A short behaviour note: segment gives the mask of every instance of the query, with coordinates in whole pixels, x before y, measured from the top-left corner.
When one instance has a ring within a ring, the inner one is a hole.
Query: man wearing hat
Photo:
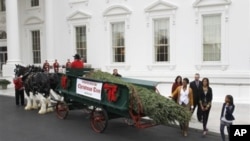
[[[83,68],[84,66],[83,62],[82,62],[79,54],[76,54],[72,57],[74,57],[74,60],[71,64],[71,68]]]

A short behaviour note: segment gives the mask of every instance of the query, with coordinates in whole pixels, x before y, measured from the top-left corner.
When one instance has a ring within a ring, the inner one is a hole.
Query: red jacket
[[[13,82],[15,86],[15,89],[19,90],[23,88],[23,82],[21,78],[22,77],[17,77],[13,79]]]
[[[59,63],[58,62],[53,64],[54,70],[56,72],[60,71],[59,70]]]
[[[66,68],[70,68],[71,66],[71,62],[67,62],[66,64]]]
[[[179,84],[174,82],[172,85],[172,93],[180,86],[183,84]]]
[[[44,71],[49,72],[50,68],[50,67],[49,63],[44,63],[43,66]]]
[[[83,68],[84,66],[83,62],[80,60],[77,59],[75,60],[71,63],[71,68]]]

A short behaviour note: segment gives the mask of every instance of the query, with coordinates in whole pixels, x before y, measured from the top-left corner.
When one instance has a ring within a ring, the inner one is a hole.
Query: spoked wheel
[[[56,113],[58,118],[61,119],[65,119],[67,117],[69,110],[68,106],[66,102],[58,102],[56,105]]]
[[[94,131],[98,133],[102,133],[106,128],[108,124],[108,116],[106,110],[102,108],[94,108],[91,114],[91,126]]]
[[[135,124],[133,120],[134,119],[128,118],[123,118],[124,121],[127,125],[132,126]]]

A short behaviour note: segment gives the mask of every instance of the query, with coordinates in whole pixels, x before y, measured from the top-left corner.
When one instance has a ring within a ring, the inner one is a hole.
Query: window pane
[[[32,47],[33,59],[33,63],[41,63],[41,57],[40,42],[40,32],[38,29],[37,31],[33,31],[31,32],[32,36]]]
[[[221,59],[221,15],[207,15],[203,16],[203,61],[220,61]]]
[[[0,39],[6,39],[7,37],[7,35],[5,31],[0,31]]]
[[[86,32],[86,26],[78,26],[80,27],[75,27],[76,39],[76,52],[83,58],[84,62],[87,62],[87,47]]]
[[[155,57],[155,61],[160,62],[169,61],[169,28],[169,19],[165,19],[167,18],[163,19],[158,19],[154,20],[154,39]]]
[[[39,0],[31,0],[31,7],[34,7],[39,6]]]
[[[0,0],[0,11],[3,11],[1,12],[6,11],[6,9],[5,0]]]
[[[112,30],[112,40],[113,56],[113,62],[125,62],[125,41],[124,37],[125,33],[125,24],[124,22],[120,22],[118,23],[113,23],[111,24]]]
[[[1,46],[0,49],[0,72],[2,69],[2,65],[6,63],[7,59],[7,47],[5,46]]]

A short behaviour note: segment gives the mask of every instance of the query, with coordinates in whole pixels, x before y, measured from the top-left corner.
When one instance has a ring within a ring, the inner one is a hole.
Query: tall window
[[[215,14],[217,15],[204,15],[203,18],[203,61],[221,61],[221,15]]]
[[[7,47],[5,46],[0,46],[0,73],[2,69],[2,65],[6,63],[7,59]]]
[[[0,11],[3,11],[1,12],[6,11],[6,9],[5,0],[0,0]]]
[[[112,30],[112,44],[113,54],[112,52],[113,58],[113,62],[125,62],[125,37],[124,39],[125,31],[125,23],[123,22],[119,22],[117,23],[113,23],[111,24]]]
[[[32,45],[33,59],[33,63],[41,63],[41,56],[40,41],[40,31],[38,30],[34,31],[31,32],[32,36]]]
[[[31,7],[34,7],[39,6],[39,0],[31,0]]]
[[[7,35],[5,31],[0,31],[0,41],[2,39],[6,39],[7,37]]]
[[[155,19],[154,22],[154,39],[155,57],[155,61],[158,62],[164,62],[169,61],[170,54],[169,53],[169,19],[165,18],[163,19]]]
[[[82,57],[83,57],[84,62],[87,62],[87,42],[86,38],[87,40],[86,35],[86,26],[77,26],[79,27],[75,27],[76,33],[75,31],[76,35],[76,52]]]

